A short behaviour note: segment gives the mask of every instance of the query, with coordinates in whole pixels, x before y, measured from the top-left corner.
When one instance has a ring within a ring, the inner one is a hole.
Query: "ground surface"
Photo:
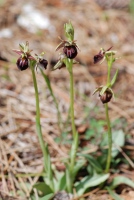
[[[134,94],[134,23],[133,16],[129,11],[128,6],[124,5],[125,8],[121,9],[123,2],[114,8],[105,9],[101,7],[93,1],[84,0],[76,1],[58,1],[40,0],[41,1],[30,0],[26,2],[14,0],[4,1],[0,8],[0,101],[0,167],[1,173],[0,181],[0,188],[1,198],[6,199],[18,199],[20,198],[16,188],[19,188],[20,182],[23,186],[23,190],[28,197],[32,188],[28,190],[24,184],[26,177],[20,177],[16,178],[15,174],[36,173],[41,173],[42,169],[42,155],[35,131],[35,107],[34,92],[30,70],[20,72],[15,65],[15,61],[17,57],[12,51],[12,49],[18,49],[18,44],[22,42],[29,41],[31,49],[38,53],[45,51],[45,55],[49,62],[48,70],[45,72],[50,75],[54,92],[59,102],[59,107],[62,114],[63,121],[66,122],[69,105],[69,77],[66,69],[57,70],[52,73],[50,69],[57,60],[58,54],[55,49],[59,42],[58,36],[64,39],[63,24],[71,20],[75,28],[75,38],[80,49],[77,59],[80,62],[74,68],[75,91],[76,95],[75,106],[75,113],[76,123],[79,133],[84,132],[89,124],[83,124],[83,120],[85,116],[84,108],[88,107],[91,112],[91,117],[97,119],[104,119],[104,109],[97,95],[92,96],[94,89],[99,85],[105,84],[107,70],[105,63],[93,65],[93,56],[98,53],[101,47],[107,49],[111,46],[118,51],[117,55],[120,59],[114,64],[114,70],[119,67],[119,77],[114,89],[116,96],[115,101],[109,103],[111,120],[122,119],[128,124],[125,130],[127,135],[127,146],[130,150],[131,159],[134,155],[134,102],[133,98]],[[59,161],[59,158],[67,155],[69,147],[64,145],[60,146],[55,142],[54,138],[60,135],[57,123],[57,118],[56,109],[48,90],[39,72],[37,76],[39,87],[41,107],[41,120],[44,138],[49,145],[53,163],[61,169],[62,167]],[[134,191],[130,188],[126,187],[121,190],[121,195],[126,200],[132,200],[134,197]],[[101,191],[89,196],[92,200],[111,199],[105,191]],[[122,167],[122,173],[134,180],[134,169],[126,169]],[[33,178],[27,177],[28,182],[32,185],[37,182],[39,176]],[[93,112],[95,107],[100,107],[97,114]],[[38,18],[37,22],[32,22],[28,19],[37,19]],[[89,145],[90,150],[97,146]],[[12,190],[14,198],[9,197]],[[71,133],[70,124],[67,128]],[[39,12],[43,16],[38,16]]]

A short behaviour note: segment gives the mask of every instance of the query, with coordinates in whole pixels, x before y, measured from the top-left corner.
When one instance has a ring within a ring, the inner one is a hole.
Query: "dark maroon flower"
[[[19,57],[16,63],[19,70],[20,69],[22,71],[27,69],[29,66],[28,59],[25,57]]]
[[[102,60],[104,56],[100,51],[99,54],[95,55],[94,58],[94,64],[95,64]]]
[[[31,51],[33,51],[29,49],[29,45],[28,40],[25,44],[21,43],[23,44],[19,44],[20,50],[18,50],[14,49],[13,51],[18,54],[20,55],[20,56],[17,61],[16,63],[19,70],[20,69],[22,71],[27,69],[29,67],[29,63],[31,60],[34,61],[32,60],[36,61],[36,59],[31,55]]]
[[[63,51],[67,57],[67,58],[74,59],[77,55],[77,49],[75,45],[71,45],[69,46],[64,46]]]
[[[100,100],[101,100],[103,104],[106,103],[110,102],[111,99],[113,95],[111,91],[109,90],[107,90],[103,93],[105,94],[100,95],[99,93]]]
[[[110,51],[112,47],[108,48],[105,52],[105,50],[101,48],[101,49],[98,54],[94,56],[94,64],[99,63],[97,62],[101,62],[100,61],[106,59],[104,57],[107,52],[111,52]],[[103,58],[104,58],[105,59],[103,59]]]
[[[47,69],[48,61],[44,59],[39,59],[39,62],[42,67],[46,69]]]

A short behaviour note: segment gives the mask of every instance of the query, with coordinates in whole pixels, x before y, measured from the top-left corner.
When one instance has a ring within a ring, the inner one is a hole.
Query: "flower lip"
[[[104,58],[105,60],[105,54],[111,50],[112,46],[109,48],[105,51],[105,50],[101,48],[101,49],[98,54],[94,56],[94,64],[95,64],[101,61],[102,59],[102,62]]]
[[[63,52],[66,56],[68,58],[72,59],[76,57],[78,52],[77,53],[77,49],[79,49],[76,43],[76,40],[70,41],[63,40],[60,38],[58,38],[62,41],[61,42],[56,48],[56,51],[60,49],[61,48],[63,48]]]
[[[94,56],[94,64],[95,64],[102,60],[104,56],[104,55],[100,53]]]
[[[64,46],[63,51],[67,57],[67,58],[74,59],[77,55],[77,49],[75,45],[70,45],[68,46]]]
[[[16,63],[19,70],[20,69],[21,71],[25,70],[29,67],[28,58],[24,57],[19,57]]]
[[[100,95],[99,93],[100,100],[101,100],[103,104],[110,102],[111,99],[113,95],[111,91],[107,89],[104,93],[105,94]]]
[[[39,59],[39,63],[43,68],[47,69],[48,61],[45,59]]]

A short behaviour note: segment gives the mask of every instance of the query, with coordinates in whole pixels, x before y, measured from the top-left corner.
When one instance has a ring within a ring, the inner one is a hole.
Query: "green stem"
[[[70,158],[70,173],[69,175],[70,179],[70,183],[69,188],[73,189],[73,182],[75,177],[74,176],[74,168],[76,159],[76,155],[78,147],[78,134],[76,130],[75,124],[74,109],[74,88],[73,71],[73,60],[68,59],[67,63],[66,61],[68,72],[69,70],[70,78],[70,110],[71,118],[72,126],[73,140],[71,149]]]
[[[108,107],[108,103],[106,103],[105,106],[106,119],[107,123],[108,131],[108,147],[109,145],[108,150],[107,161],[106,166],[106,170],[105,168],[106,173],[108,173],[110,168],[111,161],[112,147],[112,136],[111,125],[109,116]],[[111,82],[110,78],[111,79],[110,75],[111,77],[111,70],[113,62],[113,58],[112,53],[109,60],[109,57],[106,57],[108,67],[107,82],[107,84],[108,88]]]
[[[76,132],[75,122],[74,113],[74,89],[73,74],[72,63],[71,63],[69,72],[70,76],[70,110],[71,114],[72,126],[73,138],[75,138]]]
[[[106,103],[105,106],[106,119],[107,123],[108,131],[108,144],[109,148],[108,149],[108,153],[106,167],[105,172],[108,173],[110,168],[111,160],[112,146],[112,136],[111,127],[109,115],[108,108],[108,103]]]
[[[110,77],[111,71],[111,67],[108,67],[108,71],[107,80],[107,85],[111,84],[110,83]]]
[[[33,80],[35,92],[36,102],[36,124],[37,132],[40,144],[43,154],[44,157],[46,157],[46,152],[45,150],[46,146],[44,142],[41,128],[40,119],[40,112],[39,101],[38,90],[36,78],[34,68],[32,65],[31,68]]]
[[[67,118],[64,126],[66,132],[68,131],[66,130],[70,123],[70,108],[69,106]]]
[[[49,179],[50,183],[50,187],[53,189],[54,187],[52,175],[52,170],[50,164],[50,158],[48,150],[47,143],[44,142],[42,132],[40,120],[40,112],[39,99],[38,90],[36,78],[34,68],[34,63],[35,65],[34,61],[33,64],[31,61],[30,67],[32,72],[32,76],[34,85],[35,92],[36,102],[36,128],[39,140],[40,145],[42,150],[44,162],[44,167]]]
[[[57,110],[58,124],[60,132],[62,133],[62,122],[61,115],[59,109],[58,103],[52,89],[50,81],[48,76],[44,73],[42,69],[40,69],[42,75],[44,79],[45,80],[51,95],[55,104],[55,106]]]
[[[111,81],[110,78],[111,80],[110,76],[111,74],[111,70],[113,62],[113,58],[112,53],[110,59],[108,59],[110,58],[106,56],[107,63],[108,65],[108,70],[107,81],[107,85],[109,85]]]

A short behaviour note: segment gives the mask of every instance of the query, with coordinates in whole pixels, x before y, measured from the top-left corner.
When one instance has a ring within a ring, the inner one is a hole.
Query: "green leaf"
[[[96,171],[97,172],[99,173],[103,171],[102,166],[100,164],[93,156],[85,154],[86,155],[82,154],[79,154],[84,157],[85,157],[92,166]]]
[[[78,139],[79,135],[77,134],[76,134],[71,148],[70,156],[70,160],[73,160],[77,152],[78,142],[79,140]],[[74,173],[72,173],[72,178],[71,176],[72,180],[74,180],[76,174]]]
[[[56,175],[55,184],[55,191],[61,191],[66,189],[66,176],[64,172],[60,172],[56,170],[55,171],[55,177]]]
[[[114,200],[125,200],[123,198],[118,195],[108,187],[105,188],[107,189],[109,193],[112,197]]]
[[[112,135],[113,144],[112,149],[112,157],[116,157],[118,155],[119,151],[117,147],[119,146],[120,147],[124,146],[125,142],[125,134],[121,128],[120,130],[114,131]]]
[[[86,168],[86,169],[88,173],[88,174],[92,176],[94,174],[94,170],[92,166],[90,165],[89,164]]]
[[[45,80],[50,91],[51,93],[52,91],[51,85],[48,75],[45,74],[42,69],[39,70],[41,71],[43,78],[44,76],[44,80]]]
[[[61,178],[59,182],[59,190],[61,191],[66,189],[66,175],[64,174]]]
[[[117,69],[115,74],[111,82],[111,86],[113,86],[117,78],[118,73],[118,69]]]
[[[105,167],[107,159],[107,154],[105,153],[106,149],[105,152],[103,149],[102,153],[103,151],[103,154],[97,157],[97,161],[99,162],[103,169],[105,169],[106,165]]]
[[[72,181],[72,180],[70,176],[70,173],[68,164],[66,162],[66,182],[67,192],[69,192],[70,193],[72,189],[71,187],[72,183],[71,185]]]
[[[134,181],[133,181],[130,179],[126,177],[122,176],[118,176],[114,178],[110,186],[111,189],[115,189],[118,185],[123,184],[125,184],[133,188],[134,188]]]
[[[49,194],[44,196],[44,197],[38,199],[41,200],[51,200],[53,198],[54,194],[55,193],[51,193]]]
[[[119,152],[118,148],[116,147],[120,147],[124,146],[125,142],[125,134],[122,129],[114,131],[112,133],[112,156],[113,158],[117,156]],[[101,142],[101,147],[109,145],[108,144],[108,139],[107,134],[105,134],[103,140]]]
[[[33,187],[37,189],[37,190],[42,192],[44,196],[45,195],[52,193],[52,191],[50,187],[44,182],[45,183],[36,183]]]
[[[36,200],[37,199],[35,195],[33,194],[30,195],[31,200]]]
[[[91,187],[93,187],[99,185],[108,179],[109,175],[110,174],[95,174],[91,177],[92,176],[87,176],[85,177],[79,182],[75,184],[76,188],[77,194],[80,195],[84,194],[85,191]]]
[[[95,131],[93,129],[89,129],[87,130],[86,130],[85,134],[85,138],[89,140],[89,139],[95,135]]]
[[[73,174],[74,178],[75,178],[79,170],[84,166],[85,162],[85,160],[78,160],[75,165],[73,170]]]

